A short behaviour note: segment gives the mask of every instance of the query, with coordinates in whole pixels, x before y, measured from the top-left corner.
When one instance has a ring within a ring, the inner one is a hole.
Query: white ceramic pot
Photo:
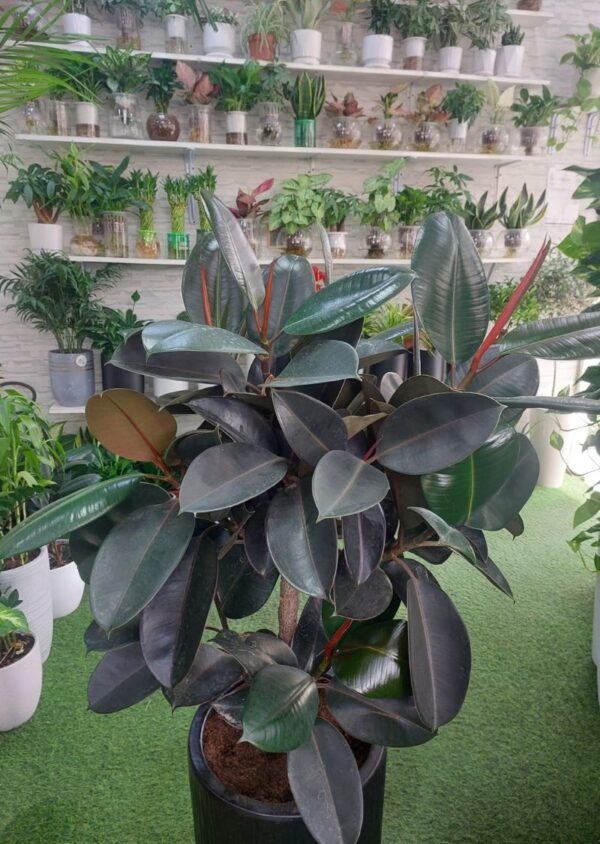
[[[593,617],[592,652],[592,659],[600,671],[600,574],[596,578]]]
[[[473,73],[478,75],[487,76],[493,76],[494,74],[497,51],[494,49],[475,49],[473,55]]]
[[[217,23],[215,31],[208,23],[203,29],[203,46],[204,54],[220,58],[231,58],[235,55],[236,37],[236,32],[235,28],[232,24],[222,23]]]
[[[63,566],[50,570],[50,577],[54,618],[60,618],[69,615],[77,609],[81,601],[85,585],[79,574],[76,562],[70,562]]]
[[[244,134],[247,133],[247,112],[241,111],[231,111],[226,113],[226,133]]]
[[[87,137],[93,137],[100,135],[100,129],[99,108],[97,104],[89,102],[75,102],[75,130],[76,134],[82,134]]]
[[[37,252],[44,250],[56,252],[63,250],[63,227],[61,224],[29,223],[28,226],[30,246],[32,251]]]
[[[463,48],[458,46],[439,48],[439,71],[446,73],[459,73],[461,66],[463,54]]]
[[[521,76],[525,52],[523,45],[507,45],[500,47],[497,55],[496,70],[496,75],[500,76],[517,77]]]
[[[292,31],[290,38],[290,43],[293,62],[314,66],[320,63],[322,43],[322,35],[320,31],[311,29],[301,29]]]
[[[21,603],[18,608],[25,614],[32,633],[36,638],[40,648],[42,661],[46,660],[50,651],[53,633],[53,616],[49,561],[47,547],[44,545],[37,557],[26,564],[13,569],[0,571],[0,592],[9,589],[17,589]]]
[[[61,27],[64,35],[75,36],[82,36],[81,40],[68,42],[75,46],[87,46],[89,37],[91,36],[91,19],[88,15],[76,13],[65,13],[61,18]]]
[[[425,37],[409,37],[402,40],[402,52],[404,59],[414,58],[422,60],[425,55],[427,40]]]
[[[155,377],[153,379],[153,389],[154,397],[158,398],[164,395],[176,392],[186,391],[190,389],[190,384],[186,381],[165,378]]]
[[[466,141],[469,125],[468,121],[461,122],[456,119],[450,119],[447,124],[450,138],[451,141]]]
[[[362,46],[362,57],[361,62],[364,67],[374,67],[389,68],[392,62],[394,42],[393,37],[388,35],[371,34],[364,36]]]
[[[593,68],[585,71],[584,76],[590,83],[592,87],[592,95],[596,97],[600,96],[600,68]]]
[[[0,669],[0,732],[8,731],[16,728],[28,721],[36,711],[40,699],[42,687],[42,664],[40,647],[36,638],[32,648],[24,657]]]
[[[177,14],[170,14],[165,17],[165,30],[167,38],[181,39],[186,40],[187,36],[187,20],[185,16]]]

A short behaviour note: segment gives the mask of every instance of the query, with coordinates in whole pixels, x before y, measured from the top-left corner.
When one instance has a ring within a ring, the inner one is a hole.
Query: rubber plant
[[[131,333],[114,354],[112,364],[129,370],[195,381],[202,387],[179,398],[203,419],[197,430],[177,437],[175,417],[141,394],[116,389],[91,397],[85,412],[89,430],[107,450],[130,460],[151,462],[154,468],[85,487],[39,510],[0,539],[0,558],[24,552],[68,533],[76,562],[91,555],[90,596],[96,646],[107,649],[92,674],[88,688],[89,708],[102,714],[122,710],[161,690],[173,707],[208,707],[235,726],[239,748],[248,742],[267,754],[286,754],[290,789],[307,828],[318,844],[357,844],[363,821],[362,781],[347,736],[369,745],[408,747],[429,741],[460,712],[469,684],[472,646],[458,607],[433,572],[453,555],[473,570],[473,589],[494,587],[511,598],[509,583],[489,555],[484,532],[507,530],[516,538],[525,530],[521,511],[537,484],[538,460],[526,436],[513,426],[522,408],[532,407],[600,414],[597,399],[536,396],[539,380],[536,358],[571,359],[600,356],[600,312],[591,312],[503,329],[540,270],[550,244],[543,247],[491,329],[487,274],[460,217],[439,212],[426,219],[409,268],[378,266],[357,271],[315,293],[310,263],[299,257],[280,256],[263,273],[235,218],[221,201],[206,191],[202,196],[212,225],[203,262],[208,267],[216,248],[229,269],[226,285],[214,286],[211,275],[184,275],[183,300],[191,321],[163,320]],[[419,374],[419,353],[415,347],[415,373],[384,402],[377,382],[359,372],[368,363],[402,351],[388,331],[360,341],[363,319],[382,304],[411,289],[416,322],[448,365],[447,383]],[[266,602],[279,583],[278,629],[253,631],[250,619],[234,633],[227,620],[248,618]],[[247,377],[234,358],[238,353],[252,358]],[[213,604],[220,619],[219,630],[205,625]]]

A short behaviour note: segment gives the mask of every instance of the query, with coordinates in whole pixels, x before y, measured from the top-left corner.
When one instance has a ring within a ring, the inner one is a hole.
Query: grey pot
[[[48,353],[49,360],[50,378],[52,392],[57,403],[66,407],[83,406],[95,391],[94,361],[92,350],[83,350],[73,353],[64,353],[57,350],[53,350]]]

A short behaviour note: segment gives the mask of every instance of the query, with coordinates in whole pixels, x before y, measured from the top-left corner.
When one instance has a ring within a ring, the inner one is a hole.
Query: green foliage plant
[[[217,7],[211,7],[210,12],[210,21],[208,15],[201,16],[199,22],[202,29],[203,29],[207,26],[211,26],[214,24],[228,24],[235,27],[238,23],[238,18],[237,14],[225,8]]]
[[[448,113],[452,119],[456,120],[460,123],[468,123],[472,125],[483,109],[485,101],[485,95],[482,90],[469,83],[458,83],[455,87],[446,94],[441,105],[442,110]]]
[[[181,84],[178,79],[173,63],[165,61],[159,65],[149,67],[146,79],[146,98],[153,101],[156,111],[160,114],[167,114],[172,99],[176,91],[181,88]]]
[[[378,174],[363,181],[363,192],[366,196],[357,204],[357,211],[362,224],[371,227],[377,227],[388,233],[397,219],[395,181],[405,166],[405,159],[398,159],[381,167]]]
[[[237,67],[228,66],[224,63],[211,70],[209,75],[211,81],[218,89],[216,108],[223,111],[238,111],[249,112],[258,101],[262,90],[263,74],[262,68],[255,60],[250,60]]]
[[[449,2],[435,6],[435,12],[437,16],[437,24],[434,39],[435,44],[438,49],[458,46],[461,38],[465,31],[467,20],[467,5],[466,0],[449,0]]]
[[[269,228],[273,230],[284,229],[287,235],[292,235],[323,220],[325,205],[322,189],[327,185],[331,178],[329,174],[299,174],[298,176],[283,181],[272,200],[269,215]]]
[[[141,320],[135,312],[135,308],[141,297],[138,291],[134,291],[130,297],[132,305],[124,310],[101,305],[95,310],[95,317],[89,332],[89,338],[93,348],[98,350],[109,359],[118,347],[127,337],[129,333],[148,324],[148,320]]]
[[[528,190],[524,183],[518,196],[510,206],[507,203],[508,188],[504,190],[498,202],[499,220],[507,230],[520,230],[539,223],[547,211],[546,194],[544,190],[537,200]]]
[[[313,120],[318,117],[325,103],[326,95],[326,87],[324,75],[311,76],[306,72],[302,72],[295,80],[293,84],[287,83],[284,88],[285,95],[289,102],[294,116],[298,120]]]
[[[468,6],[468,19],[466,33],[474,47],[478,49],[495,49],[498,45],[501,34],[511,23],[511,19],[502,0],[476,0]]]
[[[188,201],[191,194],[191,186],[189,177],[172,177],[168,174],[163,181],[163,186],[170,209],[171,221],[171,232],[176,233],[185,233],[185,215]]]
[[[383,35],[390,35],[396,20],[396,4],[391,0],[370,0],[370,4],[368,26],[369,30],[372,34]]]
[[[264,50],[268,48],[271,39],[275,39],[276,45],[286,42],[289,35],[289,29],[285,20],[283,0],[273,0],[273,2],[266,2],[266,0],[252,0],[248,5],[248,12],[242,30],[242,38],[245,43],[252,36],[257,36],[259,49]]]
[[[459,212],[464,221],[467,228],[471,231],[490,230],[494,224],[498,220],[500,212],[498,206],[498,202],[488,205],[488,192],[486,191],[476,202],[470,194],[465,197],[462,208]]]
[[[98,61],[98,70],[101,75],[105,89],[110,93],[135,93],[141,89],[147,81],[150,67],[150,54],[142,53],[137,53],[130,48],[124,49],[118,49],[107,46],[105,53],[101,54]]]
[[[506,28],[506,29],[502,35],[501,42],[501,46],[517,46],[521,45],[524,39],[525,35],[524,31],[517,25],[511,25]]]
[[[570,34],[566,36],[574,43],[574,49],[562,55],[560,62],[561,65],[569,64],[575,68],[582,77],[588,71],[600,67],[600,27],[590,24],[588,32],[583,34]]]
[[[308,29],[316,29],[321,19],[330,8],[332,0],[283,0],[283,6],[287,17],[289,21],[289,26],[290,30]]]
[[[558,110],[561,104],[560,98],[552,94],[547,86],[543,86],[541,94],[533,94],[526,88],[521,88],[517,99],[510,108],[514,114],[513,122],[516,127],[542,127],[549,126],[554,115]]]
[[[357,206],[357,196],[347,193],[339,189],[329,187],[325,187],[322,191],[324,202],[323,218],[322,221],[325,228],[329,231],[344,231],[345,227],[346,219],[354,213]]]
[[[436,7],[427,0],[415,0],[415,3],[400,3],[396,5],[394,23],[402,38],[421,37],[429,39],[436,35],[438,30],[438,17]]]
[[[66,190],[62,175],[54,168],[45,166],[38,163],[33,163],[26,168],[18,167],[15,178],[9,182],[9,189],[4,197],[14,203],[22,200],[28,208],[33,208],[38,223],[55,224],[64,208]]]
[[[130,172],[129,178],[131,194],[134,201],[138,201],[139,226],[140,230],[148,232],[155,230],[154,219],[154,206],[156,199],[158,187],[159,173],[153,173],[149,170],[144,171],[135,169]]]

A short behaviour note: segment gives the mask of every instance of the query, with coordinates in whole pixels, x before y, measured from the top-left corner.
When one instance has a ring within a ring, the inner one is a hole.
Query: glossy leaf
[[[249,563],[259,575],[265,575],[274,568],[274,562],[269,551],[266,536],[266,520],[268,509],[268,502],[263,502],[257,508],[246,524],[244,532],[244,547],[245,555]]]
[[[429,581],[411,578],[407,586],[407,596],[410,670],[412,687],[417,710],[424,724],[431,730],[436,730],[454,718],[460,710],[468,688],[471,664],[471,653],[468,635],[464,624],[451,600],[442,589]]]
[[[192,461],[182,481],[180,492],[180,505],[183,512],[200,513],[236,505],[253,498],[268,490],[282,479],[287,471],[287,461],[258,446],[250,447],[244,443],[229,443],[208,449]]]
[[[255,613],[266,603],[274,589],[279,574],[275,568],[271,568],[263,575],[258,574],[245,557],[243,546],[235,545],[219,562],[219,569],[217,594],[223,613],[229,618],[243,618]]]
[[[394,560],[392,560],[385,564],[383,568],[389,579],[392,584],[395,594],[403,604],[407,604],[407,585],[412,576],[430,581],[439,585],[437,580],[428,568],[418,561],[408,557],[402,557],[400,564]],[[451,552],[447,552],[449,557]]]
[[[189,406],[204,419],[226,433],[233,441],[246,443],[260,446],[265,449],[272,451],[277,450],[277,442],[270,425],[262,414],[254,408],[237,399],[221,397],[210,397],[190,401]]]
[[[322,609],[322,602],[319,598],[310,597],[306,602],[300,616],[294,635],[291,646],[297,658],[299,667],[310,673],[314,671],[318,664],[328,639],[323,628],[321,617]]]
[[[486,336],[490,315],[489,295],[486,274],[478,252],[462,219],[454,214],[434,213],[426,219],[412,257],[411,267],[418,274],[412,286],[413,300],[422,325],[436,350],[451,364],[462,363],[472,357]]]
[[[394,407],[399,407],[407,402],[420,397],[442,393],[447,393],[451,392],[450,387],[432,376],[426,375],[418,375],[407,379],[402,383],[392,395],[388,402]]]
[[[230,630],[222,630],[216,636],[214,642],[225,652],[236,658],[246,673],[251,676],[255,674],[266,665],[281,664],[297,667],[297,659],[291,648],[275,635],[260,631],[240,634]]]
[[[496,398],[500,396],[514,396],[535,395],[539,386],[539,370],[537,361],[528,355],[515,354],[502,357],[474,377],[469,386],[470,391],[484,394]]]
[[[334,581],[337,562],[337,532],[335,522],[331,520],[317,522],[318,512],[311,493],[311,478],[306,478],[294,486],[278,491],[269,506],[266,525],[268,547],[277,569],[286,580],[301,591],[316,597],[327,598]]]
[[[507,596],[513,599],[513,594],[510,586],[506,578],[502,572],[489,556],[486,542],[483,533],[475,529],[464,526],[460,529],[471,543],[475,551],[475,568],[486,577],[486,579]]]
[[[194,528],[194,518],[189,514],[179,514],[176,501],[169,501],[165,503],[142,508],[131,513],[108,534],[97,554],[90,582],[90,602],[94,618],[107,632],[121,627],[140,613],[156,594],[179,563],[189,544]]]
[[[388,341],[375,338],[362,339],[357,345],[356,350],[358,355],[361,367],[371,366],[395,356],[402,354],[406,354],[407,350],[392,341]]]
[[[365,416],[346,416],[342,418],[347,431],[348,439],[351,439],[368,428],[385,419],[388,414],[380,411],[379,413],[369,414]]]
[[[410,682],[408,664],[408,642],[406,622],[389,620],[352,628],[346,633],[333,657],[332,667],[336,678],[345,685],[366,696],[376,698],[400,697],[410,693]]]
[[[473,393],[451,393],[429,395],[414,399],[398,407],[382,424],[376,458],[385,467],[404,474],[419,475],[438,471],[465,458],[484,444],[495,428],[502,411],[501,406],[491,398]]]
[[[319,703],[319,697],[315,681],[310,675],[300,669],[285,665],[268,665],[261,669],[255,676],[248,695],[243,715],[243,733],[239,741],[247,741],[266,752],[288,752],[303,744],[308,738],[316,719]]]
[[[88,702],[91,710],[100,714],[114,713],[134,705],[155,692],[160,687],[158,682],[145,663],[139,642],[134,642],[106,653],[96,667],[90,678],[88,685]]]
[[[244,295],[224,259],[218,244],[212,232],[199,232],[197,241],[192,250],[184,268],[182,283],[182,295],[186,310],[193,322],[207,325],[208,321],[204,303],[208,304],[209,314],[213,325],[237,333],[243,325],[247,306]]]
[[[353,752],[341,732],[326,720],[318,718],[307,741],[288,755],[287,770],[291,791],[302,818],[314,840],[320,844],[356,844],[359,838],[363,821],[363,794],[361,778]]]
[[[424,521],[426,521],[438,536],[440,545],[446,547],[450,548],[463,556],[471,563],[475,565],[475,558],[473,548],[463,534],[455,528],[447,524],[441,516],[424,508],[413,507],[412,509],[419,514]]]
[[[520,325],[508,332],[499,345],[499,353],[520,352],[540,358],[568,360],[591,358],[600,356],[600,314],[597,310],[572,316],[565,316],[541,320]]]
[[[139,474],[132,474],[110,479],[84,488],[54,502],[25,519],[0,539],[0,560],[45,545],[54,540],[67,537],[74,530],[93,521],[106,513],[129,496],[137,486],[143,476]]]
[[[358,584],[364,582],[378,566],[382,558],[385,543],[386,529],[385,518],[381,507],[379,504],[361,513],[344,517],[342,521],[342,534],[345,559],[354,578]]]
[[[152,401],[141,393],[125,389],[111,389],[91,397],[86,404],[86,420],[89,431],[103,446],[113,453],[130,460],[146,462],[155,462],[160,459],[176,435],[177,425],[175,418],[166,410],[162,410]]]
[[[500,397],[496,400],[512,408],[536,408],[545,409],[560,413],[585,413],[589,414],[600,415],[600,400],[588,398],[565,396],[530,396],[527,395],[518,397]]]
[[[139,642],[139,620],[135,619],[134,621],[120,629],[113,631],[109,638],[106,633],[95,621],[90,622],[84,633],[84,643],[88,652],[104,652],[116,649],[135,642]]]
[[[173,689],[170,698],[173,708],[178,708],[184,706],[201,706],[218,698],[238,683],[242,676],[242,670],[238,661],[214,647],[206,644],[200,644],[196,652],[193,663],[186,675]]]
[[[275,379],[269,382],[268,386],[276,388],[286,388],[312,384],[319,385],[329,382],[358,378],[358,357],[354,348],[348,344],[337,340],[315,340],[309,345],[298,351],[291,361]]]
[[[315,466],[324,455],[333,450],[345,450],[348,440],[343,419],[332,409],[318,400],[299,392],[278,390],[273,393],[273,405],[280,425],[288,443],[297,456],[311,466]]]
[[[142,329],[142,341],[147,354],[151,356],[156,353],[177,352],[195,352],[202,353],[211,352],[233,354],[263,354],[264,350],[241,335],[217,327],[178,320],[155,321]]]
[[[285,332],[294,335],[306,335],[319,334],[354,322],[401,292],[411,283],[413,276],[409,271],[383,267],[377,267],[357,271],[324,288],[309,299],[292,315],[285,325]]]
[[[356,581],[345,560],[343,557],[339,559],[333,593],[335,612],[337,616],[357,620],[366,620],[378,617],[388,608],[392,600],[393,594],[392,585],[383,571],[379,568],[375,569],[367,579],[360,583]]]
[[[345,451],[332,451],[321,458],[315,469],[312,480],[312,493],[319,512],[319,520],[347,516],[365,511],[379,503],[389,491],[389,485],[385,474],[362,460]]]

